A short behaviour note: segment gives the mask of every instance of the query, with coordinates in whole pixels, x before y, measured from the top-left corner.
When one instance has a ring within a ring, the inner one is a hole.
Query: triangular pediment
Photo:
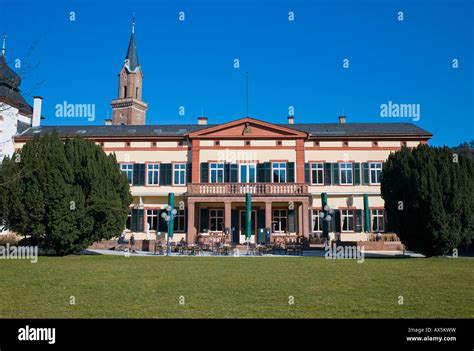
[[[214,125],[189,134],[190,138],[214,139],[221,138],[230,138],[235,139],[248,138],[252,139],[283,138],[304,138],[308,135],[304,132],[303,132],[290,128],[266,122],[248,117],[218,125]]]

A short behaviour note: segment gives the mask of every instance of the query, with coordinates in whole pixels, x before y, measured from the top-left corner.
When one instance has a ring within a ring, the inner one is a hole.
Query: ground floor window
[[[183,209],[178,209],[174,219],[174,231],[177,232],[185,232],[185,210]]]
[[[341,211],[342,231],[345,232],[350,232],[354,231],[354,210],[343,210]]]
[[[211,209],[209,212],[209,230],[212,231],[223,231],[224,219],[224,211],[220,209]]]
[[[383,232],[384,230],[384,210],[382,209],[372,209],[371,211],[372,227],[372,231],[375,232]]]
[[[158,230],[159,215],[159,211],[157,210],[147,210],[147,222],[149,225],[149,229],[152,230]]]
[[[287,231],[287,210],[285,209],[274,209],[273,212],[273,232],[279,233],[283,233]]]
[[[312,231],[313,233],[322,232],[322,220],[320,217],[320,213],[325,213],[321,210],[313,210],[312,213]]]

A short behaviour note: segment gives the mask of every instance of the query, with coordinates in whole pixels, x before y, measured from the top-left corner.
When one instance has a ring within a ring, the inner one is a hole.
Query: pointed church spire
[[[5,56],[6,50],[6,38],[7,38],[6,34],[3,34],[3,38],[2,51],[2,56],[4,56],[5,58],[6,54]]]
[[[133,15],[132,24],[132,31],[126,56],[125,60],[128,61],[128,67],[130,71],[135,71],[139,65],[137,52],[134,33],[135,22],[135,18]]]

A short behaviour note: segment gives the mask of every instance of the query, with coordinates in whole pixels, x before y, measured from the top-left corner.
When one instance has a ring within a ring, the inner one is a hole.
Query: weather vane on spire
[[[6,38],[7,38],[6,34],[3,34],[3,38],[2,51],[2,56],[5,56],[6,48]]]

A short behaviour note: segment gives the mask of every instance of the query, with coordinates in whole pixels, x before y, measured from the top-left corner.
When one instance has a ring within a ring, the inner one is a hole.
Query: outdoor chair
[[[156,255],[157,253],[161,255],[165,254],[164,253],[164,249],[161,241],[159,241],[155,243],[155,249],[154,254]]]

